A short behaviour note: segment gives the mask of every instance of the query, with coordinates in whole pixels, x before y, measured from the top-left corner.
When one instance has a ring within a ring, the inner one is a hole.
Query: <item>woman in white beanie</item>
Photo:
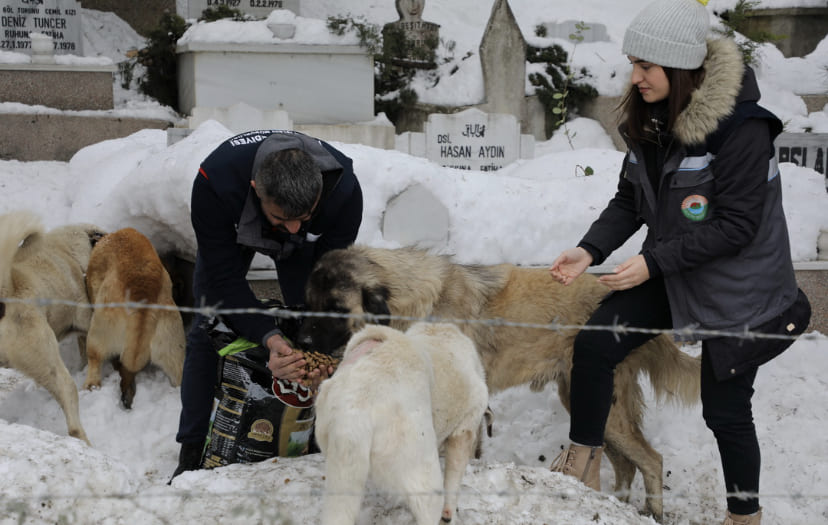
[[[704,419],[718,442],[727,494],[726,525],[755,525],[760,523],[759,488],[760,454],[750,403],[758,367],[783,351],[806,328],[811,315],[807,297],[796,287],[773,141],[783,127],[778,118],[757,104],[760,95],[752,70],[744,66],[740,50],[731,39],[708,40],[709,16],[705,6],[697,0],[658,0],[643,9],[627,29],[622,46],[632,65],[631,85],[621,105],[624,115],[619,129],[628,146],[616,194],[576,247],[566,250],[551,264],[550,275],[567,285],[592,265],[601,263],[643,225],[649,230],[640,252],[600,278],[610,291],[587,325],[691,330],[702,329],[692,339],[702,339],[701,392]],[[604,441],[604,430],[612,399],[614,369],[632,350],[655,335],[648,333],[583,330],[575,338],[571,382],[571,446],[553,463],[553,469],[579,478],[590,487],[600,490],[600,462]],[[745,331],[792,335],[786,339],[724,337],[714,332],[737,333]],[[660,501],[650,507],[662,510]]]

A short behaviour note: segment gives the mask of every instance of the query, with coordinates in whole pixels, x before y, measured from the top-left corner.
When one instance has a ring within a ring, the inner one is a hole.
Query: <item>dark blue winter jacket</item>
[[[645,258],[652,278],[663,275],[675,328],[702,328],[708,330],[737,331],[758,326],[780,315],[793,304],[798,295],[782,201],[781,179],[774,154],[773,139],[782,129],[780,120],[756,104],[760,95],[752,71],[743,67],[740,51],[731,40],[709,41],[705,66],[706,77],[674,125],[672,142],[659,146],[662,163],[655,168],[647,163],[643,144],[629,143],[616,195],[579,244],[593,255],[594,264],[599,264],[644,224],[648,229],[641,253]]]
[[[194,286],[196,304],[216,305],[222,309],[262,309],[263,305],[255,296],[246,279],[253,256],[257,252],[273,258],[279,283],[285,305],[303,305],[305,284],[314,263],[328,250],[346,247],[355,241],[362,218],[362,193],[350,159],[327,143],[297,132],[277,130],[260,130],[242,133],[223,142],[202,162],[193,185],[191,204],[191,218],[197,242],[197,270]],[[259,201],[250,184],[257,164],[266,153],[291,148],[303,149],[313,157],[323,174],[323,192],[319,203],[310,220],[304,224],[296,235],[274,230],[262,214]],[[222,315],[222,320],[237,334],[255,342],[262,342],[275,328],[274,318],[264,314],[244,314],[240,315]]]

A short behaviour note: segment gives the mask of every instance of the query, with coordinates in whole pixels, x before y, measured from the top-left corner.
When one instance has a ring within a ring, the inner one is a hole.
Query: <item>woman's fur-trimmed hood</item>
[[[732,113],[742,90],[744,67],[741,53],[735,42],[729,39],[710,39],[708,43],[708,51],[704,62],[705,76],[701,85],[693,93],[687,107],[679,114],[673,129],[674,136],[684,144],[698,144],[704,142],[707,136],[717,129],[721,121]],[[750,89],[751,93],[755,92],[758,100],[758,90]]]

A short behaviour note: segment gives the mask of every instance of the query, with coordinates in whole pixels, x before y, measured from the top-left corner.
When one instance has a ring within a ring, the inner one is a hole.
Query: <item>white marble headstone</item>
[[[29,33],[45,34],[52,38],[54,54],[68,54],[83,56],[81,22],[81,4],[76,0],[0,0],[0,51],[10,51],[28,54],[32,53],[32,42]]]
[[[556,38],[568,40],[570,36],[579,33],[583,38],[583,43],[596,42],[606,42],[610,41],[605,24],[590,22],[582,22],[587,28],[579,32],[576,26],[580,22],[573,20],[568,20],[563,22],[553,23],[549,22],[542,24],[547,32],[546,36],[550,38]]]
[[[515,116],[508,114],[488,114],[473,108],[452,115],[436,114],[430,115],[425,127],[426,158],[443,166],[466,170],[495,171],[520,158],[520,126]]]
[[[811,168],[825,176],[826,190],[828,190],[828,133],[781,133],[775,140],[776,153],[778,162],[789,162],[801,166]]]

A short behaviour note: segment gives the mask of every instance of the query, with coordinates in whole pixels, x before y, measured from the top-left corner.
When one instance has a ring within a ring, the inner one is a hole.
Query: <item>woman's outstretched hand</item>
[[[552,277],[559,282],[565,285],[569,285],[588,268],[593,261],[592,255],[583,248],[577,247],[575,248],[567,249],[558,256],[551,266],[549,270]]]

